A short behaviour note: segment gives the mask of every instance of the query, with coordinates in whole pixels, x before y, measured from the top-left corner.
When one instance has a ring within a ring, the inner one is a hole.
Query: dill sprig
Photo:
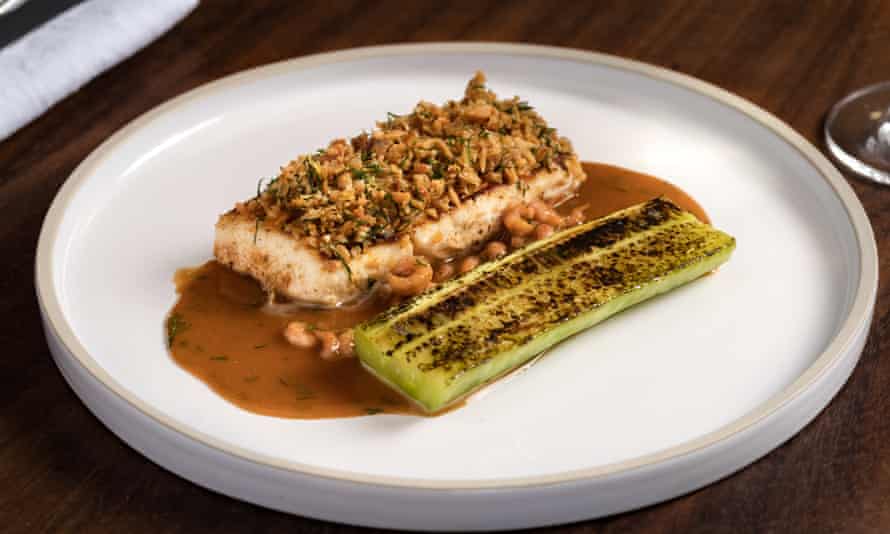
[[[176,312],[171,314],[168,318],[166,323],[167,337],[167,341],[168,347],[172,347],[175,338],[189,328],[190,324],[186,321],[180,313]]]
[[[341,264],[346,272],[349,279],[351,283],[355,284],[352,271],[347,260],[336,246],[328,244],[325,248],[329,255],[334,256]]]

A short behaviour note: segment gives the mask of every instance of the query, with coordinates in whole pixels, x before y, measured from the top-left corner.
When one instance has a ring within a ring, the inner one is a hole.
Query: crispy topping
[[[255,198],[236,206],[235,212],[257,219],[259,225],[283,230],[304,239],[326,256],[344,262],[377,242],[394,239],[426,221],[435,220],[479,192],[499,184],[513,184],[522,189],[525,181],[538,171],[564,169],[579,180],[583,178],[583,172],[569,140],[559,136],[528,104],[517,97],[501,100],[485,86],[485,76],[480,71],[469,81],[463,100],[446,102],[442,107],[421,100],[410,114],[398,115],[391,113],[370,133],[363,133],[349,140],[338,139],[313,154],[303,155],[282,168],[281,173],[262,188],[261,183]]]

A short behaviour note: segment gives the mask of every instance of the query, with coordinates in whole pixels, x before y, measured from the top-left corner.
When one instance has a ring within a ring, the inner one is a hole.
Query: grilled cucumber
[[[430,290],[356,327],[356,352],[366,368],[428,412],[435,412],[521,365],[563,339],[633,305],[695,279],[727,261],[736,244],[734,238],[703,223],[666,199],[659,198],[566,230],[478,268]]]

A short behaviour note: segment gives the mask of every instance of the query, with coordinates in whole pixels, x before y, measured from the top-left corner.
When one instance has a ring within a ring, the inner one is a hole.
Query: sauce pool
[[[262,310],[266,299],[259,285],[250,278],[236,273],[213,260],[196,269],[182,270],[177,274],[177,288],[181,296],[171,312],[186,325],[172,340],[171,353],[176,362],[229,401],[249,411],[266,415],[304,419],[359,416],[380,413],[414,413],[412,405],[363,369],[356,358],[331,362],[321,360],[316,349],[299,349],[284,340],[283,332],[289,321],[300,320],[324,330],[347,328],[379,313],[387,305],[373,301],[363,306],[329,311],[308,309],[275,316]]]
[[[588,206],[584,213],[587,220],[598,218],[619,210],[662,196],[666,197],[685,210],[691,212],[702,222],[710,224],[710,220],[700,205],[688,194],[676,186],[664,180],[620,167],[599,163],[584,162],[582,166],[588,178],[580,188],[577,195],[557,207],[557,212],[565,216],[575,207]]]
[[[383,311],[389,303],[372,300],[358,306],[331,310],[301,309],[280,316],[263,311],[265,296],[257,283],[251,279],[233,272],[213,260],[200,267],[178,271],[175,280],[180,297],[171,312],[177,326],[175,335],[170,343],[170,352],[174,361],[230,402],[250,412],[278,417],[308,419],[347,417],[384,413],[421,414],[412,404],[365,371],[356,358],[332,362],[322,360],[315,349],[299,349],[287,343],[282,334],[289,321],[299,320],[325,330],[348,328]],[[576,196],[561,204],[556,211],[567,216],[573,208],[584,206],[586,219],[594,219],[659,196],[667,197],[705,222],[710,222],[699,204],[676,186],[657,178],[618,167],[596,163],[583,163],[588,178]]]

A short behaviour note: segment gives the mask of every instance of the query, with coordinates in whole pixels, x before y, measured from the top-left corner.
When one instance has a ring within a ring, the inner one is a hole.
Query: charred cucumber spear
[[[735,247],[735,239],[701,222],[666,199],[656,199],[560,232],[443,284],[355,328],[356,351],[364,366],[386,383],[414,401],[427,412],[436,412],[519,366],[556,343],[631,306],[700,277],[726,261]]]

